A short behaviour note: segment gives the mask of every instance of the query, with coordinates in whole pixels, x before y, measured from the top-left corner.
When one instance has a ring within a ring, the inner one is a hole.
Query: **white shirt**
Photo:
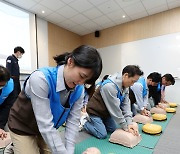
[[[165,101],[165,87],[167,86],[163,85],[161,87],[161,100]]]
[[[143,85],[141,83],[137,82],[135,82],[131,88],[134,93],[136,100],[136,104],[137,104],[139,109],[141,110],[145,109],[143,108],[146,107],[148,103],[148,99],[149,91],[147,84],[146,85],[147,94],[143,97]]]

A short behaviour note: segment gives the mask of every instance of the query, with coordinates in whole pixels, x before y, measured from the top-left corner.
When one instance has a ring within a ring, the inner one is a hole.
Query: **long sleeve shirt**
[[[165,101],[165,90],[166,86],[164,85],[162,85],[161,88],[161,101]]]
[[[148,103],[148,99],[149,91],[147,84],[146,87],[147,94],[143,97],[143,85],[141,83],[137,82],[135,82],[131,88],[135,96],[136,100],[136,104],[137,104],[139,109],[142,110],[146,107]]]
[[[49,91],[48,83],[43,73],[39,71],[37,71],[32,74],[27,82],[27,84],[25,90],[26,95],[31,98],[32,105],[35,116],[39,130],[42,136],[46,143],[52,151],[53,154],[73,154],[74,152],[76,137],[78,133],[80,114],[80,113],[82,106],[82,102],[84,95],[84,90],[81,95],[81,96],[73,106],[66,122],[65,139],[65,143],[63,143],[63,142],[57,129],[53,127],[54,125],[53,120],[52,122],[53,117],[50,106],[50,101],[48,97],[48,89]],[[60,98],[63,106],[66,102],[70,93],[71,92],[67,90],[65,86],[63,74],[64,66],[60,66],[58,70],[57,81],[56,91],[61,93],[60,94]]]
[[[18,59],[14,56],[16,55],[12,55],[8,57],[7,56],[6,63],[6,67],[9,71],[11,75],[12,76],[19,77],[20,75],[20,70],[18,62]]]
[[[123,129],[127,129],[128,125],[132,123],[132,113],[130,107],[129,92],[129,88],[124,88],[123,90],[122,82],[122,78],[120,73],[117,73],[109,77],[109,79],[111,79],[114,83],[107,83],[102,87],[100,92],[104,102],[111,116],[116,122],[117,124],[121,124],[120,125]],[[122,103],[120,100],[117,96],[118,91],[115,85],[114,82],[119,88],[121,92],[124,97],[124,101]]]

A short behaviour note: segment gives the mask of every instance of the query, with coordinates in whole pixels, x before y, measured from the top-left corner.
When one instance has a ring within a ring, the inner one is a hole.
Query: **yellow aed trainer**
[[[147,123],[148,124],[145,124],[142,128],[143,132],[154,135],[157,134],[161,133],[162,131],[162,127],[160,125]]]
[[[175,113],[176,111],[176,109],[174,108],[166,108],[166,112],[171,113]]]
[[[155,120],[162,121],[167,119],[167,116],[164,114],[153,114],[152,116],[153,120]]]
[[[169,103],[169,106],[172,107],[177,107],[177,104],[175,103]]]

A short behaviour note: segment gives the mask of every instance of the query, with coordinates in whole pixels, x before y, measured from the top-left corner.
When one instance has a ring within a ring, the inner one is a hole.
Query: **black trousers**
[[[14,83],[14,96],[16,99],[21,91],[21,88],[19,79],[13,79]]]

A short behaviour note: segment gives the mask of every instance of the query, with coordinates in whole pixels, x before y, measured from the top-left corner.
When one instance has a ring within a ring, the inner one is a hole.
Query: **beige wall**
[[[55,63],[53,59],[53,56],[58,55],[67,51],[71,51],[77,47],[82,44],[81,39],[82,38],[78,35],[62,28],[53,24],[49,22],[48,25],[48,44],[49,66],[55,66]]]
[[[58,54],[62,53],[66,51],[70,51],[82,44],[86,44],[91,45],[97,48],[100,48],[132,41],[163,35],[178,32],[180,32],[180,8],[176,8],[165,12],[160,13],[130,22],[113,27],[100,31],[100,37],[98,38],[94,37],[94,33],[89,34],[84,36],[80,36],[76,34],[62,28],[51,23],[48,23],[48,43],[49,59],[49,63],[50,67],[55,65],[54,61],[52,57]]]
[[[100,31],[100,37],[98,38],[94,37],[94,33],[89,34],[82,37],[82,43],[91,45],[97,48],[100,48],[118,44],[142,39],[147,38],[163,35],[178,32],[180,31],[180,8],[176,8],[165,12],[159,13],[155,15],[150,16],[130,22],[113,27]]]

